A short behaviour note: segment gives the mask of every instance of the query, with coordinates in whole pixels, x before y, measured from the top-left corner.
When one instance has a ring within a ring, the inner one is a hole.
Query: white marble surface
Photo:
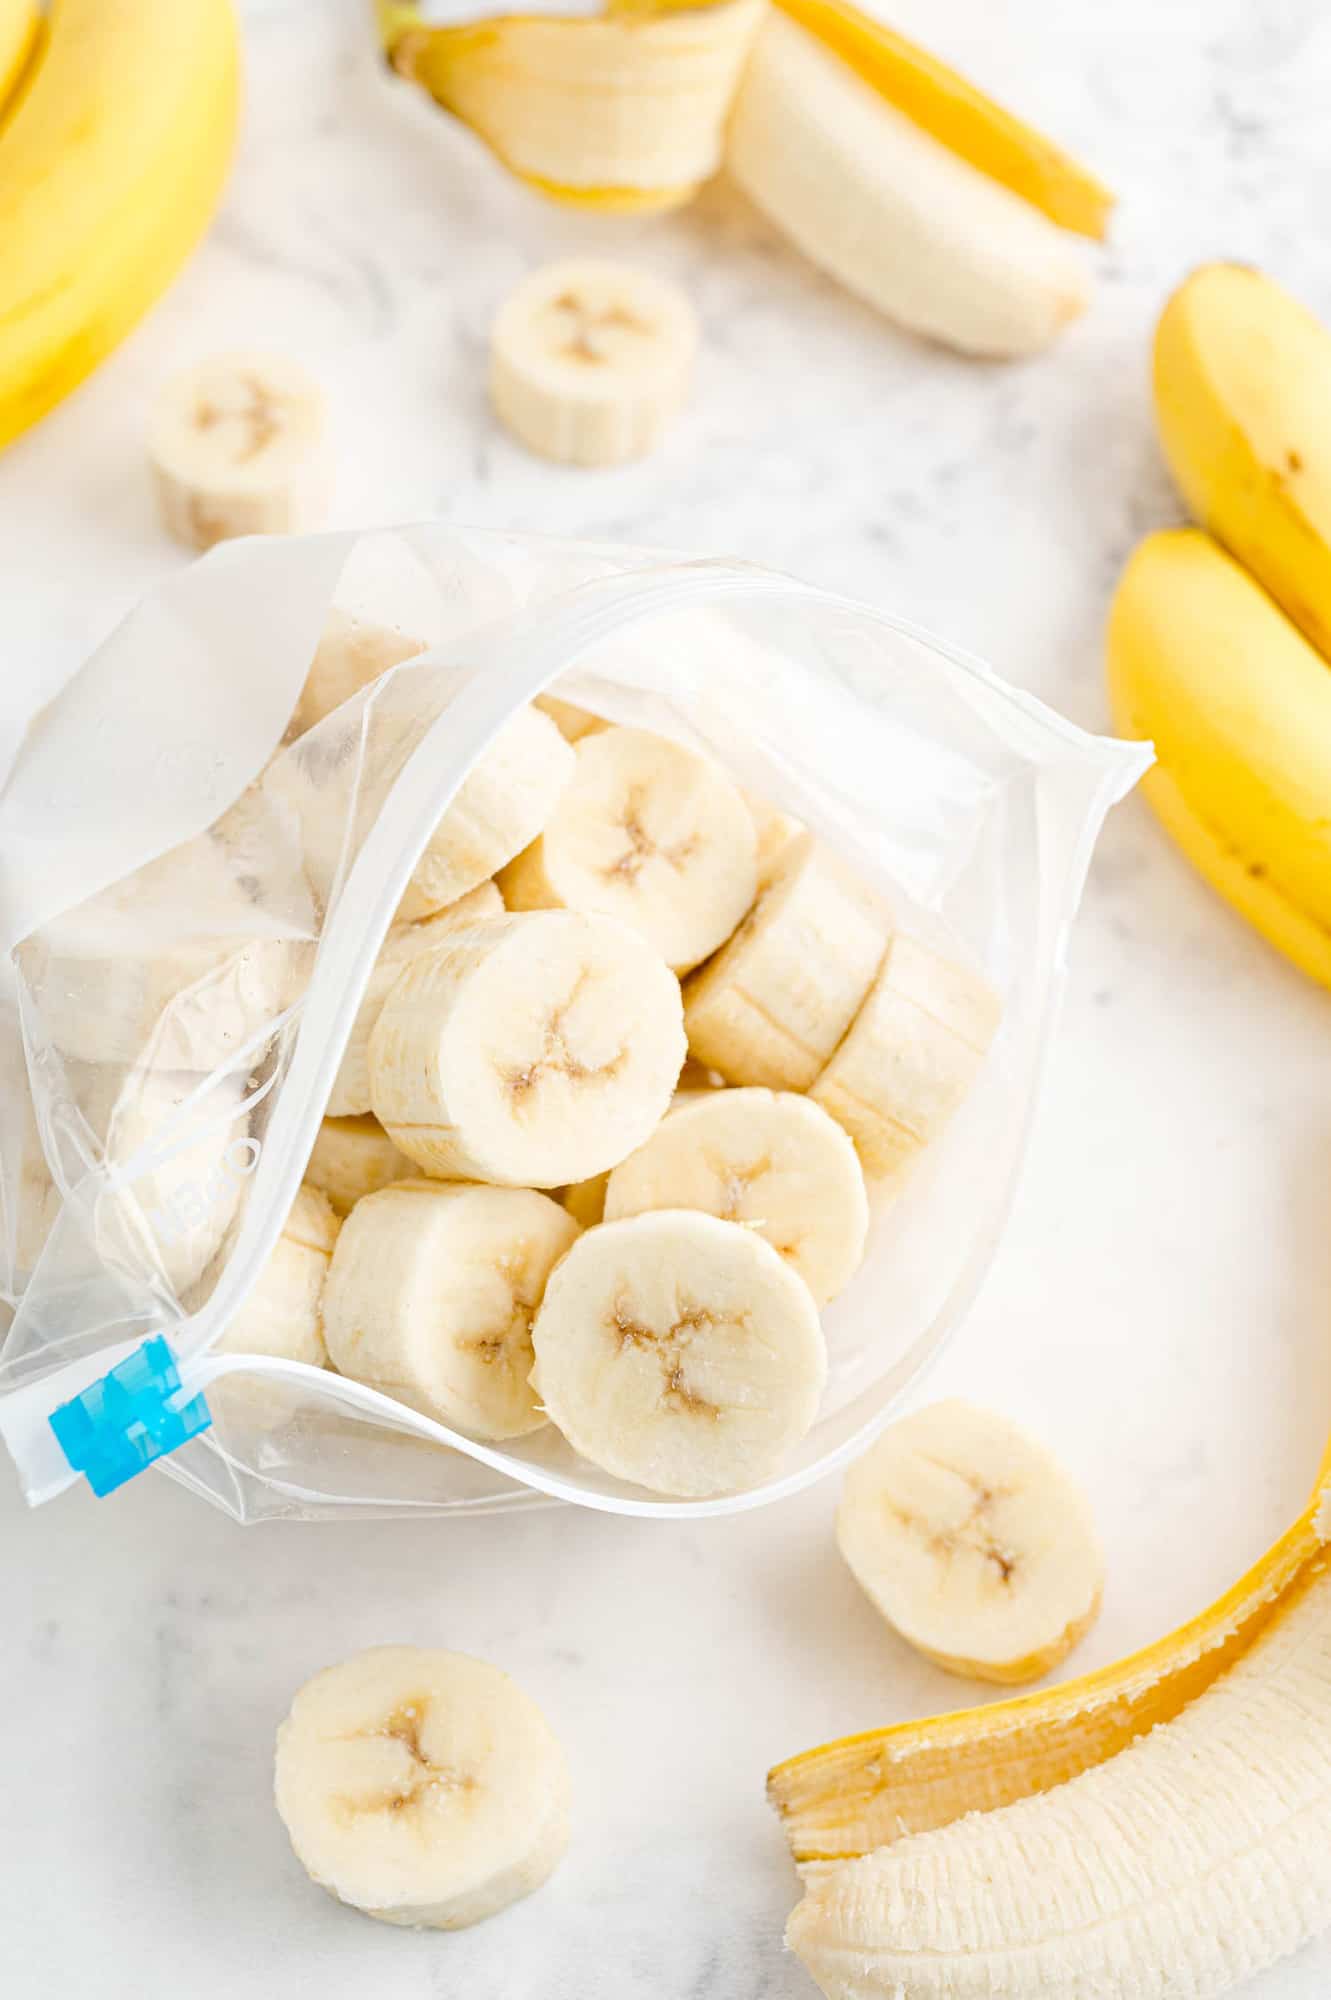
[[[342,522],[439,513],[464,521],[613,535],[760,558],[891,606],[976,649],[1086,725],[1105,723],[1098,636],[1111,580],[1133,539],[1176,513],[1151,436],[1145,376],[1148,333],[1165,291],[1192,262],[1220,253],[1261,261],[1331,311],[1331,240],[1324,228],[1331,23],[1320,0],[1068,0],[963,0],[894,10],[1081,147],[1124,196],[1093,313],[1051,357],[1017,369],[969,366],[910,343],[821,281],[725,189],[663,224],[599,223],[550,210],[503,180],[461,135],[391,111],[368,73],[356,0],[271,0],[248,8],[251,115],[224,217],[169,299],[88,387],[0,461],[0,612],[6,701],[53,687],[144,585],[182,559],[156,532],[141,458],[144,411],[163,371],[219,344],[267,342],[299,352],[326,381],[339,410]],[[0,1916],[6,1991],[17,1999],[216,2000],[242,1992],[494,2000],[794,2000],[812,1990],[779,1941],[795,1885],[761,1795],[768,1762],[834,1732],[956,1704],[972,1692],[913,1659],[875,1620],[831,1548],[834,1484],[757,1516],[677,1527],[554,1511],[511,1520],[240,1529],[155,1478],[102,1505],[75,1495],[30,1518],[1,1477]],[[1132,803],[1113,820],[1091,877],[1065,1016],[1011,1233],[976,1310],[929,1389],[994,1401],[1053,1439],[1093,1494],[1110,1552],[1105,1614],[1074,1665],[1104,1662],[1202,1606],[1298,1511],[1331,1410],[1328,1003],[1231,920]],[[340,1911],[306,1886],[269,1804],[271,1732],[307,1672],[364,1644],[397,1638],[453,1645],[499,1660],[539,1697],[568,1744],[577,1780],[577,1836],[568,1863],[541,1897],[461,1937],[399,1935]],[[687,283],[707,329],[696,399],[661,457],[606,476],[566,473],[531,460],[496,430],[482,392],[485,326],[505,288],[534,260],[592,242],[631,251]],[[1331,1978],[1331,1942],[1256,1983],[1250,2000],[1320,2000]]]

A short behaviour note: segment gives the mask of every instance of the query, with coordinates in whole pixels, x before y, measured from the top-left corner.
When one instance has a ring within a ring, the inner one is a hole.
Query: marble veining
[[[1049,357],[1015,368],[968,365],[897,334],[804,265],[730,189],[714,185],[688,213],[646,225],[552,211],[503,178],[471,140],[376,74],[362,0],[248,0],[248,128],[222,221],[166,300],[86,388],[0,460],[0,631],[5,651],[0,746],[147,584],[184,560],[158,534],[141,450],[145,415],[163,373],[219,346],[271,345],[301,356],[328,386],[339,430],[339,524],[421,515],[750,556],[890,607],[977,651],[1086,726],[1105,726],[1099,633],[1114,577],[1136,539],[1179,514],[1153,442],[1147,382],[1150,327],[1172,282],[1208,255],[1254,259],[1331,314],[1331,240],[1324,227],[1331,16],[1320,0],[1073,0],[1052,18],[1044,0],[900,0],[891,13],[1079,147],[1124,198],[1091,313]],[[240,1529],[157,1478],[102,1504],[75,1495],[30,1518],[0,1474],[0,1567],[6,1612],[0,1663],[0,1883],[6,1992],[19,2000],[229,2000],[237,1993],[456,2000],[798,2000],[812,1990],[779,1941],[797,1887],[761,1795],[768,1763],[827,1735],[971,1698],[884,1630],[832,1551],[835,1482],[769,1512],[706,1524],[641,1524],[556,1511],[477,1521]],[[1060,1033],[1010,1234],[974,1314],[926,1391],[992,1400],[1051,1439],[1091,1492],[1109,1550],[1105,1613],[1070,1665],[1088,1668],[1150,1638],[1209,1600],[1298,1511],[1331,1410],[1326,1189],[1331,1120],[1326,1002],[1217,905],[1133,802],[1113,818],[1091,876]],[[542,1895],[490,1925],[451,1938],[397,1934],[338,1909],[304,1881],[270,1804],[272,1733],[300,1679],[357,1647],[396,1638],[451,1645],[498,1660],[541,1700],[569,1747],[578,1795],[570,1858]],[[697,393],[662,454],[639,467],[582,476],[532,460],[495,427],[484,393],[485,329],[506,288],[534,261],[590,245],[644,258],[689,288],[705,326]],[[1331,1980],[1331,1942],[1255,1983],[1247,2000],[1321,2000]]]

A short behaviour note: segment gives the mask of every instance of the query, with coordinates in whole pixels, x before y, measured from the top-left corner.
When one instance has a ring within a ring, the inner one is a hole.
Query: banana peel
[[[1331,1445],[1327,1446],[1313,1498],[1298,1520],[1227,1593],[1165,1638],[1103,1669],[1025,1697],[851,1736],[780,1763],[768,1774],[768,1791],[797,1865],[810,1876],[906,1837],[950,1824],[971,1812],[992,1810],[1054,1787],[1105,1761],[1153,1728],[1177,1715],[1227,1671],[1278,1614],[1324,1552],[1331,1530]]]
[[[0,124],[13,113],[22,89],[26,87],[44,46],[46,30],[44,17],[33,0],[0,0]]]
[[[726,118],[764,8],[764,0],[610,0],[599,17],[500,16],[465,26],[430,25],[408,0],[379,0],[379,33],[390,64],[475,130],[506,166],[538,191],[564,202],[621,213],[673,208],[689,200],[721,163]],[[922,49],[840,0],[779,0],[782,10],[844,60],[885,99],[945,146],[1069,230],[1102,238],[1114,197],[1071,157]]]

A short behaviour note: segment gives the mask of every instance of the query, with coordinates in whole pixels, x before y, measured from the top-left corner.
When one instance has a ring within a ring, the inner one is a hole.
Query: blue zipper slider
[[[152,1336],[101,1379],[50,1414],[49,1422],[71,1468],[84,1474],[97,1497],[105,1497],[158,1459],[210,1426],[212,1418],[203,1394],[178,1404],[181,1383],[176,1361],[164,1336]]]

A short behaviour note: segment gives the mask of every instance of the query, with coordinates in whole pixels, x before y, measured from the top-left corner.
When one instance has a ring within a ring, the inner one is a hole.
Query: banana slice
[[[604,1217],[607,1222],[658,1209],[694,1209],[750,1226],[765,1238],[809,1287],[817,1304],[825,1303],[842,1290],[862,1260],[869,1218],[865,1185],[853,1145],[829,1117],[801,1095],[750,1088],[696,1093],[672,1109],[648,1141],[611,1173],[605,1193]]]
[[[486,920],[453,933],[438,949],[413,961],[394,984],[370,1038],[369,1067],[374,1111],[397,1145],[429,1173],[528,1187],[555,1187],[588,1178],[616,1164],[645,1139],[668,1105],[685,1054],[679,984],[640,936],[607,918],[561,911],[526,913]]]
[[[849,1027],[875,977],[887,943],[890,923],[885,911],[827,850],[805,835],[789,845],[770,884],[728,943],[691,978],[685,990],[685,1019],[691,1055],[735,1083],[801,1091],[814,1082]]]
[[[279,1240],[244,1303],[228,1323],[215,1351],[252,1354],[302,1362],[319,1369],[328,1361],[323,1322],[323,1300],[332,1257],[342,1225],[325,1193],[305,1184],[299,1190]]]
[[[345,1217],[360,1199],[398,1180],[412,1177],[416,1168],[394,1144],[373,1115],[323,1119],[305,1170],[305,1182],[326,1194],[336,1214]]]
[[[491,334],[491,392],[497,413],[510,431],[533,452],[562,463],[595,466],[619,463],[649,453],[686,397],[698,339],[696,318],[687,300],[674,286],[634,266],[583,258],[554,264],[534,273],[504,302]]]
[[[847,1474],[836,1527],[842,1555],[877,1608],[911,1645],[951,1673],[1006,1685],[1034,1679],[1057,1665],[1092,1625],[1099,1611],[1105,1566],[1087,1501],[1048,1453],[1011,1423],[992,1413],[954,1401],[931,1406],[891,1426]]]
[[[562,1749],[539,1709],[508,1676],[484,1662],[451,1652],[384,1645],[321,1672],[299,1690],[276,1739],[275,1801],[296,1855],[314,1882],[342,1901],[380,1920],[405,1926],[456,1930],[493,1914],[537,1888],[552,1873],[568,1844],[569,1777]]]
[[[800,821],[751,791],[745,790],[742,795],[752,818],[755,832],[758,885],[760,889],[766,888],[774,877],[782,858],[793,843],[806,830]]]
[[[603,1173],[566,1187],[560,1196],[564,1207],[583,1230],[599,1224],[604,1218],[606,1193],[609,1177],[608,1173]]]
[[[164,524],[173,535],[193,549],[206,550],[222,539],[242,535],[292,532],[316,527],[325,513],[331,485],[323,394],[304,372],[288,359],[270,355],[222,355],[175,378],[164,389],[149,434],[149,454]]]
[[[310,728],[394,666],[424,651],[424,642],[398,630],[352,616],[336,606],[330,611],[303,688],[294,719],[294,733],[298,734]]]
[[[608,726],[577,745],[575,773],[539,837],[501,872],[500,887],[509,910],[565,907],[612,916],[642,933],[677,974],[691,969],[728,939],[753,902],[757,890],[756,841],[752,820],[739,791],[714,764],[650,732]]]
[[[584,737],[608,726],[600,717],[576,705],[547,694],[536,697],[533,705],[547,715],[554,723],[567,742],[574,745]]]
[[[454,904],[417,923],[392,925],[371,974],[328,1100],[327,1115],[340,1118],[369,1112],[371,1104],[368,1064],[369,1036],[388,994],[407,963],[436,947],[450,932],[478,919],[504,914],[503,898],[493,882],[484,882]]]
[[[583,1235],[553,1272],[533,1328],[535,1390],[546,1411],[574,1449],[606,1471],[659,1493],[695,1498],[747,1489],[772,1474],[814,1421],[826,1374],[826,1351],[816,1309],[807,1287],[756,1232],[699,1211],[660,1211],[606,1224]]]
[[[854,1023],[808,1094],[852,1136],[866,1174],[876,1179],[890,1175],[943,1131],[971,1087],[999,1023],[1001,1008],[995,993],[976,975],[943,959],[912,938],[895,937],[877,981]]]
[[[286,938],[253,935],[262,920],[222,842],[205,835],[172,850],[50,924],[18,948],[18,962],[44,1036],[65,1058],[84,1063],[116,1065],[149,1064],[165,1072],[205,1074],[225,1061],[298,998],[308,977],[312,956],[308,945]],[[196,929],[201,911],[218,930],[203,935]]]
[[[391,1394],[446,1423],[485,1440],[524,1436],[546,1422],[529,1381],[533,1358],[531,1327],[551,1269],[578,1236],[578,1225],[558,1203],[535,1191],[414,1180],[362,1198],[342,1229],[323,1309],[329,1353],[339,1371]]]

